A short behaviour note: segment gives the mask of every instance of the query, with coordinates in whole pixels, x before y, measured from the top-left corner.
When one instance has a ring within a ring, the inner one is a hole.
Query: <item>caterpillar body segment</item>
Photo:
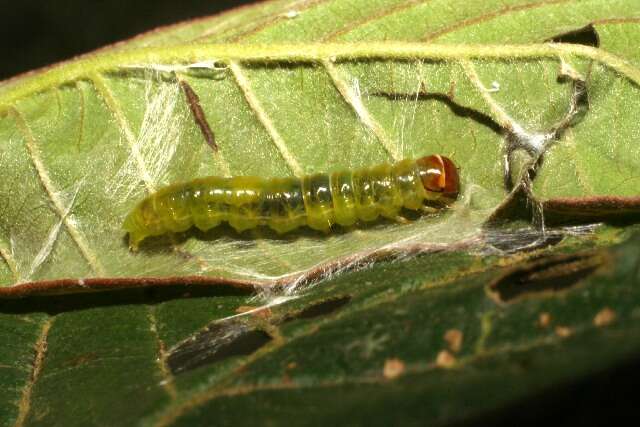
[[[247,176],[229,177],[210,176],[168,186],[145,198],[126,217],[123,227],[129,234],[130,249],[136,250],[140,242],[148,237],[174,232],[183,232],[194,226],[204,232],[225,222],[239,232],[265,225],[280,233],[285,233],[303,226],[326,232],[330,231],[332,225],[350,226],[359,221],[372,221],[380,217],[395,219],[402,209],[421,210],[427,205],[434,207],[444,207],[456,200],[459,190],[459,180],[456,168],[452,161],[443,156],[433,155],[416,159],[406,159],[393,164],[382,164],[353,171],[340,171],[329,174],[314,174],[301,177],[269,178]]]

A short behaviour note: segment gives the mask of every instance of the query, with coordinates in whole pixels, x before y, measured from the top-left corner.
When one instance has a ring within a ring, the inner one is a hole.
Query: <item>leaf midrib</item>
[[[187,65],[205,61],[217,60],[221,64],[235,62],[247,64],[276,62],[299,63],[344,62],[376,59],[397,60],[437,60],[446,61],[468,59],[508,60],[542,58],[561,58],[565,56],[583,57],[598,61],[640,86],[640,71],[625,60],[602,50],[588,46],[556,43],[516,45],[434,44],[407,42],[375,42],[371,43],[314,43],[254,45],[238,44],[187,44],[162,47],[143,48],[91,55],[17,80],[12,80],[0,87],[0,114],[6,114],[7,109],[19,99],[47,89],[86,78],[93,73],[106,73],[141,68],[148,68],[154,64],[165,64]]]

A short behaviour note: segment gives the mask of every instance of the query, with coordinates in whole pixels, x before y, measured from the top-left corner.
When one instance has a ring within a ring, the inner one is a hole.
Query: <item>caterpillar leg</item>
[[[406,225],[411,223],[411,221],[405,217],[401,215],[396,215],[394,218],[395,221],[401,224]]]
[[[265,223],[268,227],[275,231],[278,235],[282,235],[300,227],[304,225],[304,218],[297,218],[286,217],[282,218],[274,218],[268,219]]]
[[[239,208],[237,212],[232,212],[229,217],[228,221],[229,225],[233,228],[239,233],[241,233],[247,230],[256,228],[259,224],[259,220],[254,213],[248,210],[240,212]]]
[[[441,212],[441,209],[429,206],[422,206],[420,209],[421,213],[425,215],[431,215],[436,214]]]
[[[321,216],[307,216],[307,225],[311,228],[315,230],[320,231],[326,234],[330,233],[332,224],[332,222],[329,218]]]
[[[137,209],[128,215],[123,224],[123,228],[128,234],[129,245],[129,249],[133,252],[137,252],[140,242],[150,235],[143,229],[145,228],[139,226],[137,219],[139,215],[139,210]]]
[[[130,251],[134,252],[138,252],[140,242],[146,238],[147,236],[146,234],[141,232],[129,231],[129,247]]]

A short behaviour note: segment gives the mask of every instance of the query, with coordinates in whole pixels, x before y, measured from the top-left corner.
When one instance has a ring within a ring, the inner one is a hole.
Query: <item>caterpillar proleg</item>
[[[459,179],[457,170],[451,159],[438,155],[431,155],[415,159],[406,159],[393,164],[386,163],[358,170],[308,175],[302,177],[268,178],[249,176],[225,177],[210,176],[168,186],[146,197],[126,217],[123,227],[128,233],[130,249],[135,250],[145,238],[173,232],[183,232],[194,226],[205,232],[225,221],[238,232],[266,225],[280,234],[305,226],[328,233],[333,225],[350,226],[360,221],[367,222],[383,217],[393,219],[397,217],[401,209],[420,210],[428,207],[437,209],[445,207],[457,199],[459,191]]]

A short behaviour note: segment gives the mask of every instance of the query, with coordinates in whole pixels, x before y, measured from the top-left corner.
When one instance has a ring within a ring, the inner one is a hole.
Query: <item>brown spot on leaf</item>
[[[461,330],[455,329],[451,329],[446,331],[443,338],[447,343],[449,348],[452,352],[457,353],[461,348],[463,340],[463,334]]]
[[[573,331],[570,327],[564,326],[556,326],[555,331],[556,335],[562,338],[566,338],[570,337],[573,333]]]
[[[571,289],[590,276],[604,263],[603,256],[596,254],[580,254],[576,255],[562,255],[546,257],[516,267],[488,285],[487,290],[489,296],[500,304],[517,302],[523,298],[549,296]]]
[[[447,350],[443,350],[438,353],[436,360],[436,366],[443,368],[450,368],[454,366],[456,362],[456,358],[452,353]]]
[[[400,376],[405,370],[405,365],[403,361],[396,358],[386,359],[383,370],[383,376],[387,379],[394,379]]]
[[[547,312],[541,312],[538,318],[538,326],[542,328],[546,328],[550,326],[551,322],[551,315]]]
[[[598,327],[606,326],[610,324],[615,321],[616,317],[616,313],[611,308],[606,307],[596,314],[593,320],[594,325]]]

